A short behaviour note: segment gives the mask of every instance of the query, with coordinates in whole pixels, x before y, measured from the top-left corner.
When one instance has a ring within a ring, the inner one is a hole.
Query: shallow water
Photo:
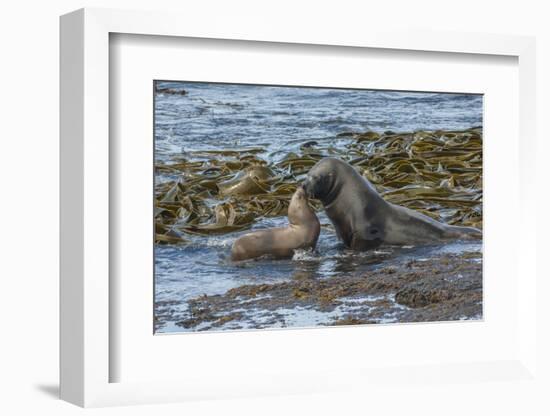
[[[470,128],[482,124],[482,97],[477,95],[350,90],[287,88],[192,83],[158,83],[160,88],[186,89],[185,96],[157,93],[155,101],[155,159],[165,163],[177,157],[195,158],[193,152],[200,150],[225,149],[260,146],[265,150],[259,155],[266,160],[276,160],[310,140],[343,148],[352,138],[337,135],[347,132],[383,131],[449,130]],[[455,243],[443,246],[407,247],[382,247],[371,252],[358,253],[345,250],[329,227],[323,227],[316,253],[301,252],[288,260],[261,259],[238,264],[228,261],[231,244],[239,236],[247,231],[220,236],[186,236],[191,242],[187,245],[156,245],[155,250],[155,302],[171,302],[172,319],[160,322],[158,332],[183,332],[187,329],[174,325],[175,321],[186,316],[187,300],[203,295],[223,294],[229,289],[247,284],[274,283],[296,278],[312,278],[325,279],[335,275],[363,273],[382,264],[387,265],[396,260],[410,257],[418,260],[442,252],[481,251],[481,243]],[[288,317],[286,326],[310,326],[325,323],[352,307],[354,302],[349,302],[337,310],[330,313],[300,310],[278,311]],[[287,225],[286,217],[260,219],[255,223],[253,229]],[[164,174],[156,174],[157,184],[169,178]],[[319,214],[321,224],[330,224],[325,215]],[[246,323],[232,322],[224,330],[236,324],[246,329]],[[389,315],[386,322],[393,322]]]

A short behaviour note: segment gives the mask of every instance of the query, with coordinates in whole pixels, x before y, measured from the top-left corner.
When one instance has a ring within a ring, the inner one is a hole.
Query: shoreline
[[[443,254],[426,259],[404,260],[357,275],[345,275],[322,279],[314,278],[297,278],[281,283],[246,284],[229,290],[221,295],[202,295],[189,301],[188,317],[182,319],[172,318],[163,305],[157,305],[158,313],[165,321],[171,319],[183,331],[258,329],[278,327],[309,327],[316,326],[473,320],[482,319],[482,253],[473,251],[460,254]],[[297,315],[302,313],[314,320],[311,324],[300,325]],[[157,329],[163,332],[160,324]]]

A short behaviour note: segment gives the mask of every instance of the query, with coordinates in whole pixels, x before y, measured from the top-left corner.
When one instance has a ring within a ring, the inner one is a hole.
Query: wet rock
[[[374,132],[371,131],[360,134],[361,135],[357,136],[357,140],[358,142],[367,141],[374,141],[379,139],[380,137],[380,135],[379,134],[375,132]]]
[[[345,132],[338,133],[336,137],[351,137],[355,135],[356,133],[349,131],[345,131]]]
[[[220,318],[213,314],[210,308],[201,306],[195,307],[191,306],[191,317],[182,321],[176,322],[176,325],[181,326],[185,328],[191,328],[196,326],[202,323],[216,321]]]
[[[355,318],[351,316],[348,316],[343,318],[332,321],[330,325],[334,325],[338,326],[345,325],[359,325],[363,324],[376,323],[375,321],[372,321],[360,319]]]
[[[156,87],[155,90],[157,93],[171,95],[178,95],[183,96],[187,95],[187,91],[183,89],[166,88]]]
[[[398,291],[395,296],[395,301],[400,304],[414,308],[427,306],[427,305],[451,299],[454,296],[449,291],[443,290],[429,290],[423,291],[413,288],[405,288],[405,289]]]
[[[236,312],[231,314],[219,317],[212,325],[214,327],[218,327],[223,325],[229,322],[243,318],[242,317],[242,313],[240,313]]]
[[[317,141],[309,141],[301,145],[301,148],[308,149],[306,148],[311,148],[319,144],[318,143]]]

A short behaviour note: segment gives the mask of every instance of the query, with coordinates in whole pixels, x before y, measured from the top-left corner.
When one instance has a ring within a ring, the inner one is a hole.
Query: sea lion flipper
[[[447,238],[453,238],[465,240],[482,240],[482,234],[481,230],[473,227],[461,226],[448,226]]]
[[[383,233],[381,227],[374,225],[369,225],[354,232],[351,236],[351,240],[349,246],[350,248],[358,250],[368,250],[373,249],[381,245],[383,241]]]

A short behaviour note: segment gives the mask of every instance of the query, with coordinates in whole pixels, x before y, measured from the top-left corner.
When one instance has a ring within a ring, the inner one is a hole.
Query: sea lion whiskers
[[[308,197],[321,200],[325,207],[331,204],[335,200],[336,200],[341,190],[340,187],[334,187],[335,184],[333,180],[334,176],[333,172],[329,172],[325,175],[310,177],[309,173],[302,185]]]

